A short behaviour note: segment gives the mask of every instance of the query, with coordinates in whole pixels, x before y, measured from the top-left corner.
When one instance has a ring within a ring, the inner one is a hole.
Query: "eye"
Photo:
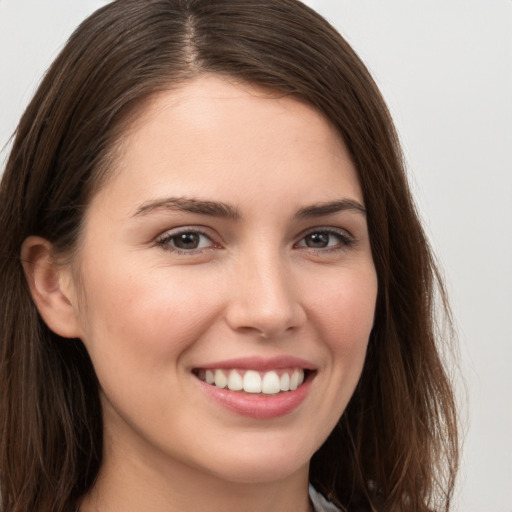
[[[341,249],[349,247],[353,243],[353,239],[346,233],[332,229],[316,229],[315,231],[311,231],[304,236],[296,245],[298,247],[303,247],[320,250],[325,249]]]
[[[162,246],[164,249],[179,252],[192,252],[207,248],[213,247],[215,245],[211,238],[202,232],[188,229],[177,232],[169,232],[157,241],[158,245]]]

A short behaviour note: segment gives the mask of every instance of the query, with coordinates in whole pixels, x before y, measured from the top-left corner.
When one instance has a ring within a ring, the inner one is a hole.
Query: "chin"
[[[287,449],[281,449],[255,450],[253,446],[244,451],[240,450],[232,457],[227,456],[223,461],[218,463],[223,467],[216,467],[213,472],[218,478],[235,483],[262,484],[284,480],[297,473],[303,471],[307,473],[309,466],[309,461],[313,453],[305,452],[303,448],[300,450],[289,450],[292,446],[286,446]]]
[[[302,471],[307,472],[309,467],[309,460],[303,465],[298,467],[295,465],[288,465],[279,467],[263,464],[256,465],[246,464],[239,465],[231,471],[215,475],[223,480],[238,484],[267,484],[282,481]]]

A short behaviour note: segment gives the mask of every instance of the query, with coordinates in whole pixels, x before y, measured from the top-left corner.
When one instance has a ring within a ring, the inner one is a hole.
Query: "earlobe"
[[[68,265],[58,265],[52,256],[52,244],[43,238],[35,236],[30,236],[23,243],[21,253],[21,260],[29,288],[33,299],[42,317],[50,329],[59,335],[68,338],[82,337],[76,309],[76,294],[71,276],[71,271]]]

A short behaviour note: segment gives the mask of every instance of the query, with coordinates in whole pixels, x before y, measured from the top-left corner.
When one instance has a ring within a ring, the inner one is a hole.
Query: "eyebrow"
[[[222,202],[195,199],[184,197],[171,197],[147,202],[142,204],[135,213],[134,217],[146,215],[159,210],[178,211],[231,219],[236,220],[240,219],[241,215],[237,208]],[[343,199],[322,203],[314,204],[300,209],[294,216],[297,219],[311,218],[320,217],[345,211],[354,211],[366,216],[366,210],[363,205],[356,201],[351,199]]]
[[[194,199],[183,197],[169,197],[171,198],[160,199],[143,203],[136,211],[134,216],[142,216],[158,210],[178,211],[198,214],[231,219],[235,220],[241,217],[236,208],[221,202]]]
[[[344,211],[353,211],[366,216],[366,210],[364,206],[357,201],[350,199],[343,199],[334,201],[316,204],[302,208],[296,213],[295,218],[301,219],[319,217],[337,213]]]

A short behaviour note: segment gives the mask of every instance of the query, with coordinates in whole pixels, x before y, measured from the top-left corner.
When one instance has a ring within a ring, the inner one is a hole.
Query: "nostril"
[[[269,312],[259,311],[255,308],[244,311],[240,305],[236,305],[227,315],[227,322],[231,329],[244,334],[254,336],[263,339],[271,339],[286,336],[296,331],[304,322],[305,314],[300,307],[296,307],[296,311],[288,310]]]

